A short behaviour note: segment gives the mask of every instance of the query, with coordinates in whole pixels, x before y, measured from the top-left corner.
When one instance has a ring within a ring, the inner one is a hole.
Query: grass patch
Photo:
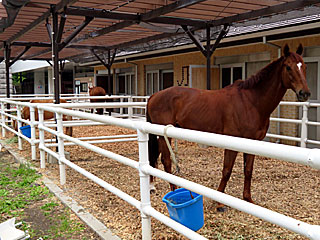
[[[85,227],[80,221],[72,220],[71,215],[71,211],[58,202],[45,186],[38,180],[41,176],[33,169],[25,165],[21,165],[17,167],[11,167],[9,163],[3,163],[4,158],[0,157],[0,223],[12,217],[16,217],[18,222],[23,222],[19,229],[29,232],[31,239],[81,239],[77,237],[84,231]]]
[[[18,136],[14,136],[14,137],[7,139],[4,141],[6,144],[18,143]]]

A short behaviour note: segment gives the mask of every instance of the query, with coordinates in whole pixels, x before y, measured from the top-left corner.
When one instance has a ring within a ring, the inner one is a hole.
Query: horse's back
[[[192,88],[180,87],[174,86],[158,92],[154,94],[150,97],[148,101],[147,108],[148,115],[151,121],[151,122],[159,124],[175,124],[177,119],[176,120],[176,115],[186,111],[186,105],[197,102],[196,100],[201,94],[201,90]]]
[[[25,119],[29,119],[30,121],[30,108],[26,106],[22,108],[22,117]],[[31,102],[29,103],[52,103],[55,101],[52,99],[34,99],[29,101]],[[54,113],[46,111],[44,111],[44,119],[50,119],[54,117]],[[39,109],[35,108],[35,120],[38,121],[38,110]],[[64,99],[60,99],[60,103],[66,103],[68,102]]]
[[[267,123],[260,123],[259,117],[246,98],[245,94],[235,86],[230,87],[218,90],[204,90],[181,87],[172,87],[156,93],[150,97],[147,107],[147,112],[150,122],[165,125],[172,124],[184,128],[202,131],[257,139],[264,134]],[[261,134],[261,128],[263,133]]]
[[[105,92],[104,88],[100,87],[94,87],[89,90],[89,95],[92,96],[105,96],[106,94],[106,90]]]
[[[41,100],[33,99],[35,100],[30,100],[30,103],[52,103],[55,101],[52,99],[39,99]],[[64,99],[60,99],[60,103],[66,103],[68,102]]]

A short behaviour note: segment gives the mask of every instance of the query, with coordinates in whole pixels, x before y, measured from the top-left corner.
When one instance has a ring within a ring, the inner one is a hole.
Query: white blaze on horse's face
[[[298,64],[297,62],[297,66],[299,70],[300,71],[301,71],[302,63],[300,61]]]

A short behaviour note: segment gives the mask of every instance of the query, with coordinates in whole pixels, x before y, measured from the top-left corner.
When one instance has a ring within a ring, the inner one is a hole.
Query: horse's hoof
[[[217,211],[220,212],[226,212],[227,210],[227,208],[225,207],[217,207]]]

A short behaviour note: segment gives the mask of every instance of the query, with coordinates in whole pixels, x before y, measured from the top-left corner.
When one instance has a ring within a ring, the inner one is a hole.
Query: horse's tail
[[[157,136],[153,134],[149,134],[148,148],[149,160],[150,166],[154,167],[154,169],[157,165],[157,161],[159,154],[159,148],[158,143]],[[152,122],[148,113],[148,110],[146,114],[147,122],[153,123]]]

